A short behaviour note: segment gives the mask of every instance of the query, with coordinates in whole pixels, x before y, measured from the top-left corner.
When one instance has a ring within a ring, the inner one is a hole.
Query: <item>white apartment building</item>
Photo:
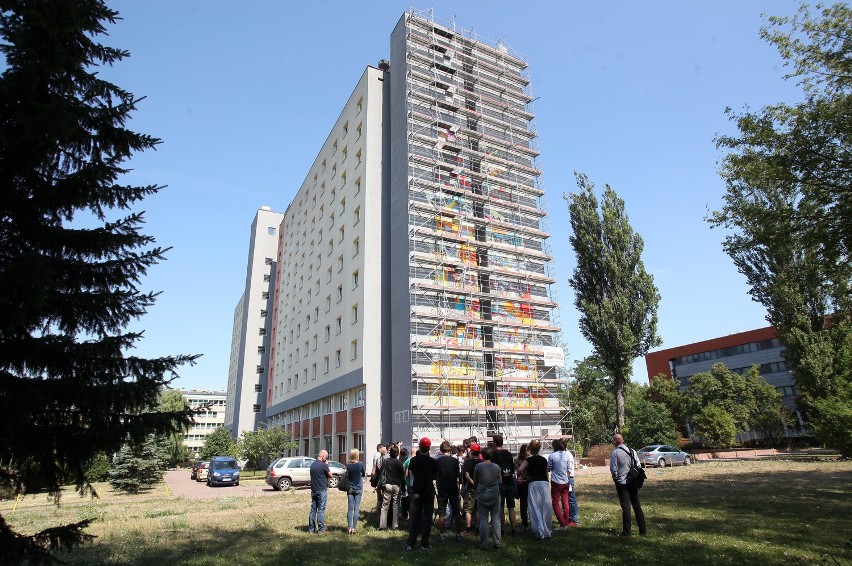
[[[190,408],[195,409],[202,407],[208,407],[195,415],[195,422],[184,435],[184,445],[192,452],[193,459],[198,457],[207,435],[224,425],[226,408],[226,393],[222,391],[190,390],[181,390]]]
[[[405,13],[391,35],[390,62],[366,68],[280,222],[272,304],[265,414],[268,424],[285,427],[299,444],[298,453],[311,456],[326,448],[334,459],[345,460],[348,449],[358,447],[368,462],[377,442],[414,442],[421,436],[458,442],[474,434],[481,440],[503,433],[509,446],[561,435],[565,411],[557,397],[564,351],[561,344],[544,206],[526,60],[500,43],[492,43],[414,12]],[[252,307],[240,304],[238,319],[251,318]],[[231,363],[253,350],[239,344]]]
[[[272,306],[271,291],[275,282],[275,261],[279,239],[278,231],[283,215],[264,206],[257,212],[252,225],[244,291],[235,308],[224,427],[236,438],[245,430],[254,431],[265,419],[266,396],[264,389],[268,365],[269,338],[272,326]]]

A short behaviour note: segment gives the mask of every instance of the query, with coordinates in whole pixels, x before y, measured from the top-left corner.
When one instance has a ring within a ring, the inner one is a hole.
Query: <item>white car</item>
[[[637,455],[643,467],[648,466],[657,466],[661,467],[672,466],[676,464],[690,465],[690,454],[672,446],[668,445],[650,445],[637,450]]]
[[[293,485],[304,485],[310,483],[310,467],[315,459],[313,458],[297,456],[293,457],[280,458],[274,462],[268,467],[265,481],[276,490],[288,491]]]

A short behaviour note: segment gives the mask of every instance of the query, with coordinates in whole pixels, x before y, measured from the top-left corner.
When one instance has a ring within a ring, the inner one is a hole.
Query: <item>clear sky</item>
[[[783,78],[783,63],[774,48],[760,40],[761,14],[792,15],[798,5],[788,1],[526,2],[434,1],[414,9],[434,9],[434,17],[507,44],[529,58],[544,181],[568,363],[592,353],[579,331],[569,279],[576,261],[569,243],[568,211],[562,193],[575,190],[573,171],[584,172],[601,187],[608,182],[625,201],[631,225],[645,239],[644,261],[662,296],[658,317],[664,348],[766,326],[764,308],[750,300],[745,282],[721,248],[723,233],[703,221],[709,209],[718,208],[725,188],[716,171],[720,155],[713,138],[734,128],[723,112],[796,99],[799,91]],[[143,203],[148,222],[144,230],[172,249],[167,261],[153,268],[143,282],[145,289],[162,291],[156,306],[138,324],[146,336],[135,353],[148,356],[176,353],[203,353],[198,365],[182,369],[176,388],[226,388],[234,309],[244,286],[250,225],[260,205],[282,212],[290,202],[364,68],[389,56],[389,35],[409,4],[395,1],[340,2],[122,0],[110,3],[124,17],[102,42],[131,51],[131,57],[101,75],[139,96],[145,96],[129,126],[162,139],[162,146],[132,159],[130,182],[169,186]],[[643,359],[634,365],[634,379],[646,381]]]

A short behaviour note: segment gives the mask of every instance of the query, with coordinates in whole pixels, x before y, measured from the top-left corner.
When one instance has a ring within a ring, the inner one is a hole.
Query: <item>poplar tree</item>
[[[570,242],[575,252],[577,262],[569,283],[575,292],[575,305],[580,313],[580,331],[593,347],[595,354],[611,377],[616,403],[617,422],[620,431],[625,425],[625,401],[624,388],[632,373],[632,361],[661,343],[657,333],[657,311],[660,297],[651,275],[646,272],[641,257],[644,245],[642,238],[632,230],[625,212],[624,203],[610,186],[606,185],[600,207],[594,191],[594,185],[586,175],[575,173],[579,192],[563,195],[569,206],[572,233]]]
[[[160,140],[125,128],[140,99],[102,78],[98,69],[119,62],[130,54],[126,51],[102,45],[97,41],[118,18],[101,0],[46,1],[34,0],[4,0],[0,5],[0,49],[6,60],[0,79],[0,484],[15,495],[45,490],[58,499],[63,484],[74,484],[81,494],[93,491],[84,474],[87,465],[97,453],[114,454],[125,443],[141,443],[151,434],[170,434],[191,420],[190,410],[158,411],[158,395],[180,365],[194,360],[195,356],[179,355],[149,359],[129,354],[143,334],[125,329],[155,302],[156,293],[140,290],[140,278],[165,255],[153,238],[140,232],[144,215],[133,207],[163,187],[121,184],[126,162],[134,153],[154,148]],[[0,515],[0,563],[50,562],[54,551],[72,548],[92,537],[83,532],[90,520],[53,527],[31,536],[16,534]]]

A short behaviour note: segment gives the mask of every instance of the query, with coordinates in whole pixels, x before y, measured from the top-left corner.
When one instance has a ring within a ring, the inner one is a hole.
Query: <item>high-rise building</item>
[[[366,69],[282,218],[276,259],[277,281],[273,293],[270,357],[265,408],[268,423],[287,427],[299,444],[299,453],[312,455],[322,448],[340,460],[352,446],[370,455],[377,442],[414,442],[421,436],[458,442],[475,434],[481,441],[501,432],[510,444],[561,435],[565,411],[557,396],[564,353],[560,341],[544,207],[526,60],[501,43],[491,43],[413,11],[402,16],[391,36],[390,61]]]
[[[272,308],[271,290],[275,283],[275,261],[278,245],[278,229],[283,215],[264,206],[257,212],[252,225],[244,291],[235,307],[224,426],[236,438],[245,430],[254,431],[259,423],[265,422],[266,398],[263,387],[266,381],[269,356],[269,337],[272,326],[270,312]]]
[[[184,435],[184,444],[190,451],[193,458],[198,458],[207,436],[217,429],[223,426],[225,419],[226,393],[222,391],[192,390],[181,390],[190,408],[199,411],[195,416],[195,421]]]

